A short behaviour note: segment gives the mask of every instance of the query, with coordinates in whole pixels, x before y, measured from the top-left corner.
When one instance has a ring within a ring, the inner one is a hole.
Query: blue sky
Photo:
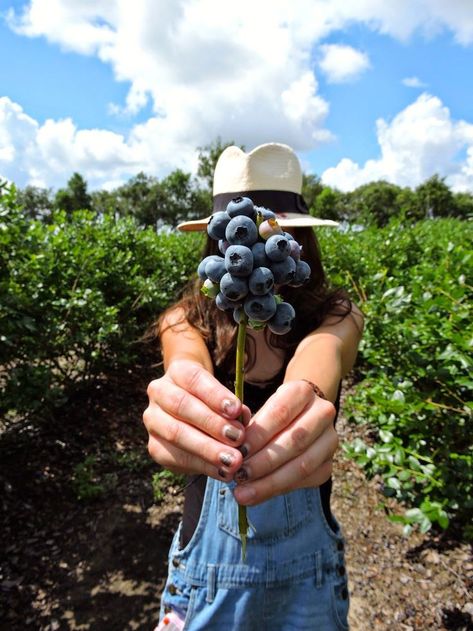
[[[397,14],[390,14],[384,1],[366,0],[362,14],[355,8],[343,8],[340,1],[296,0],[293,12],[283,3],[262,1],[249,20],[251,3],[244,0],[230,10],[230,15],[217,16],[219,4],[209,0],[168,4],[165,0],[136,0],[133,13],[125,0],[78,1],[72,8],[67,0],[34,0],[27,2],[0,0],[0,56],[9,62],[0,64],[0,175],[21,185],[62,186],[75,169],[84,174],[92,188],[115,186],[141,170],[161,177],[174,168],[195,169],[196,147],[210,143],[217,135],[251,147],[274,139],[294,146],[306,171],[319,174],[327,183],[347,191],[375,178],[413,187],[437,172],[456,190],[473,190],[473,5],[463,0],[451,0],[448,11],[427,0],[399,1]],[[264,6],[272,6],[272,19],[268,25]]]

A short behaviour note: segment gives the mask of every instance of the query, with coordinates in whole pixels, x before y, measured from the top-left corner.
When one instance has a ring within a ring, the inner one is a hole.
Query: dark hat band
[[[218,194],[213,197],[213,212],[224,211],[231,200],[240,196],[250,198],[256,206],[266,207],[275,212],[292,212],[304,214],[309,214],[308,208],[302,196],[302,195],[293,192],[268,190],[258,190],[254,191],[250,191],[226,193],[222,193]]]

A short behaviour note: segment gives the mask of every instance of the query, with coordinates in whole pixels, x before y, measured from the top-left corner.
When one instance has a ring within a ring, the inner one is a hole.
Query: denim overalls
[[[330,527],[323,512],[318,488],[298,490],[247,509],[251,526],[248,538],[246,561],[242,561],[241,543],[238,532],[238,508],[232,493],[235,483],[228,484],[209,478],[198,525],[190,541],[183,549],[179,549],[180,527],[175,534],[169,555],[169,574],[161,602],[161,619],[168,609],[174,609],[185,617],[184,630],[196,631],[318,631],[347,629],[348,598],[347,581],[344,560],[344,545],[338,524],[335,531]]]

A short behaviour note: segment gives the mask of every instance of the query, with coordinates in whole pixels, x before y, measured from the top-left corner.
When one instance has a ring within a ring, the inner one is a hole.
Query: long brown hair
[[[309,282],[302,287],[294,288],[283,286],[279,291],[281,297],[295,308],[296,319],[290,332],[284,335],[275,335],[265,328],[265,335],[269,345],[286,350],[286,361],[292,355],[300,341],[311,332],[318,328],[327,316],[332,315],[344,319],[352,310],[351,302],[345,290],[330,288],[323,268],[318,241],[312,228],[295,228],[293,232],[295,240],[302,246],[302,258],[311,266],[311,276]],[[157,331],[162,332],[163,321],[168,311],[180,308],[185,315],[182,324],[186,321],[200,332],[206,343],[215,366],[221,370],[230,373],[234,372],[237,327],[231,311],[222,311],[216,307],[215,302],[204,296],[200,290],[202,282],[198,279],[190,282],[186,287],[180,300],[162,314],[157,323]],[[212,254],[219,254],[217,241],[207,238],[202,258]],[[247,369],[253,366],[256,360],[255,352],[251,344],[251,338],[247,337]],[[172,326],[179,326],[179,322]]]

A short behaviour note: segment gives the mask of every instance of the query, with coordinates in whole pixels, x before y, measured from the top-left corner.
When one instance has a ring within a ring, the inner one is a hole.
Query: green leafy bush
[[[370,475],[379,474],[383,477],[385,496],[393,496],[414,506],[402,516],[392,516],[396,520],[405,523],[407,531],[416,523],[426,532],[434,521],[446,528],[450,515],[467,521],[473,508],[473,452],[471,434],[472,349],[473,345],[472,310],[473,225],[454,219],[427,220],[405,228],[396,222],[383,229],[370,229],[355,233],[327,233],[322,235],[322,247],[332,280],[351,289],[366,316],[366,328],[360,351],[360,369],[364,378],[348,405],[350,417],[371,427],[374,440],[356,441],[344,448]]]
[[[43,409],[45,405],[57,405],[64,401],[71,387],[86,380],[92,380],[118,368],[132,365],[143,350],[139,342],[147,327],[168,304],[196,268],[201,242],[201,237],[185,237],[175,234],[157,234],[151,229],[140,228],[131,218],[116,220],[111,216],[97,216],[89,211],[76,212],[70,218],[58,211],[47,225],[37,220],[26,219],[17,205],[14,188],[3,186],[0,191],[0,406],[4,412],[24,413]]]

